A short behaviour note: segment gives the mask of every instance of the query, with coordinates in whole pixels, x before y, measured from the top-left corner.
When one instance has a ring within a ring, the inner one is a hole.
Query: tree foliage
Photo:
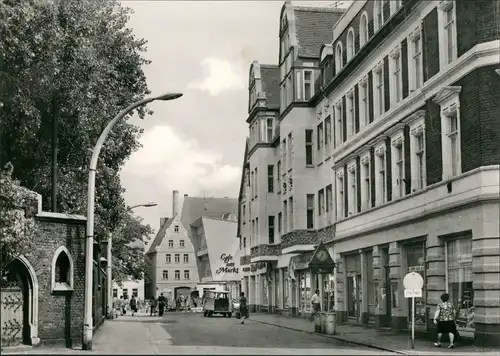
[[[120,283],[128,278],[135,280],[145,279],[146,284],[149,277],[148,261],[144,253],[144,242],[147,241],[153,232],[153,229],[148,225],[144,225],[141,218],[128,213],[123,220],[122,226],[113,236],[113,243],[112,247],[113,259],[113,278],[116,282]]]
[[[10,262],[15,258],[31,249],[33,239],[37,230],[34,218],[33,210],[37,205],[37,198],[36,194],[20,186],[18,181],[12,179],[13,166],[9,163],[0,172],[0,255],[1,259],[0,264],[0,271],[3,272]]]
[[[105,126],[123,107],[149,94],[142,66],[150,62],[143,57],[146,41],[135,37],[131,29],[126,26],[130,11],[114,0],[0,0],[0,166],[11,161],[15,168],[13,177],[23,186],[42,195],[44,211],[51,207],[51,140],[54,119],[58,126],[58,189],[57,202],[59,211],[86,215],[87,183],[88,166],[93,147]],[[96,180],[95,233],[97,240],[117,230],[126,214],[126,207],[122,196],[123,190],[119,177],[119,171],[130,154],[139,148],[138,139],[142,131],[124,120],[115,126],[101,151]],[[138,114],[143,117],[151,112],[141,107]]]

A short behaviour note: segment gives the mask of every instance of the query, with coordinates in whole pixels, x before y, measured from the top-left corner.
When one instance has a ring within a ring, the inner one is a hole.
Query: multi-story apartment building
[[[147,297],[152,296],[158,297],[162,292],[168,299],[172,300],[180,295],[189,295],[199,281],[195,252],[187,231],[181,221],[180,210],[180,199],[178,191],[174,189],[173,194],[173,204],[172,213],[173,217],[169,218],[162,218],[160,224],[160,228],[146,255],[149,259],[151,268],[151,276],[152,282],[146,286],[146,291]]]
[[[419,272],[424,280],[423,296],[416,301],[416,325],[425,332],[433,331],[432,316],[441,294],[447,291],[458,310],[457,323],[464,336],[473,336],[477,344],[498,344],[500,339],[499,298],[499,161],[500,43],[498,33],[499,4],[495,1],[408,1],[355,1],[338,21],[332,21],[333,33],[317,53],[319,59],[292,80],[294,86],[291,91],[282,83],[281,98],[288,98],[289,91],[295,95],[295,101],[281,100],[279,123],[280,158],[290,163],[280,175],[281,182],[293,181],[292,189],[280,194],[278,207],[263,201],[258,207],[277,210],[284,224],[275,241],[282,242],[275,257],[267,258],[266,274],[257,294],[243,274],[243,288],[249,292],[250,303],[262,304],[271,298],[278,309],[307,314],[311,289],[319,288],[322,295],[332,293],[337,320],[402,330],[408,327],[410,307],[404,296],[403,277],[410,271]],[[300,10],[285,2],[280,20],[280,42],[290,42],[292,53],[301,52]],[[311,244],[326,243],[337,264],[332,275],[317,275],[304,262],[312,259]],[[315,82],[314,90],[305,104],[296,99],[304,94],[304,74],[311,69]],[[254,243],[249,252],[251,262],[258,261],[259,250]],[[290,258],[289,270],[281,263],[290,252],[301,253]],[[240,219],[240,239],[250,236]],[[278,298],[287,289],[290,296],[288,305]],[[280,69],[285,72],[287,67],[280,50]],[[247,154],[251,172],[252,158],[250,147]],[[250,269],[259,279],[257,265]],[[242,195],[240,201],[241,211],[246,201]],[[268,269],[279,269],[277,274],[268,273]],[[287,150],[290,134],[293,148]]]

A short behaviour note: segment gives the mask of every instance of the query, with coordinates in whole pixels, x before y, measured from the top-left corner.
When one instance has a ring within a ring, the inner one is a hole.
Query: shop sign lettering
[[[218,275],[222,273],[239,273],[239,268],[235,267],[234,260],[233,262],[233,257],[231,254],[227,254],[223,253],[220,257],[220,260],[223,262],[224,266],[221,266],[218,270],[217,268],[216,274]]]

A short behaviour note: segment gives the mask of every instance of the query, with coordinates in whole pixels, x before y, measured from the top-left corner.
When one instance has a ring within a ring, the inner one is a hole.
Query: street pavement
[[[164,317],[136,316],[122,316],[115,320],[105,322],[94,337],[92,351],[83,351],[79,349],[51,349],[42,347],[25,350],[3,350],[1,354],[189,354],[260,355],[339,355],[392,355],[396,354],[354,345],[343,341],[339,341],[288,329],[277,326],[268,325],[247,320],[243,326],[237,318],[226,318],[216,316],[209,318],[197,313],[167,313]]]

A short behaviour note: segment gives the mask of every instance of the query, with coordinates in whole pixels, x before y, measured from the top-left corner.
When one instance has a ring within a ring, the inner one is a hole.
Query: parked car
[[[221,314],[225,317],[231,317],[232,315],[229,297],[227,292],[223,292],[207,291],[204,301],[203,308],[203,312],[204,316],[210,317],[214,314]]]

